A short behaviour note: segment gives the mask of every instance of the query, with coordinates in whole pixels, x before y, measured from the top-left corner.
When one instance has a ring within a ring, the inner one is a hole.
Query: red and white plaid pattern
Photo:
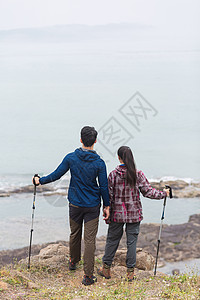
[[[142,171],[136,171],[137,175],[137,181],[135,187],[133,188],[126,184],[125,180],[126,168],[125,166],[119,166],[110,173],[108,179],[109,191],[111,210],[111,218],[110,216],[111,221],[122,223],[133,223],[141,221],[143,218],[142,209],[142,205],[140,199],[140,191],[143,196],[148,198],[155,199],[161,199],[166,196],[166,192],[163,192],[151,187],[147,179]]]

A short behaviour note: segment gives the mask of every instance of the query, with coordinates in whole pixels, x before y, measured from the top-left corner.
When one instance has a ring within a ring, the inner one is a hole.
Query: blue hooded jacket
[[[82,207],[94,207],[100,204],[102,195],[104,206],[110,206],[106,166],[105,163],[95,151],[86,151],[80,148],[65,156],[63,160],[56,170],[47,176],[41,177],[39,181],[43,185],[55,181],[59,179],[70,169],[71,176],[68,194],[68,199],[71,204]],[[97,177],[98,179],[98,185],[97,182]]]

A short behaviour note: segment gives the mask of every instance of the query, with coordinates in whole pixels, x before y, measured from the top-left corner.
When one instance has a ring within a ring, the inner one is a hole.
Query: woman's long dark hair
[[[126,180],[127,184],[128,184],[132,187],[134,187],[136,184],[137,177],[136,172],[136,167],[134,159],[132,152],[130,148],[126,146],[121,146],[118,150],[117,155],[118,153],[118,155],[124,163],[127,169],[126,176]]]

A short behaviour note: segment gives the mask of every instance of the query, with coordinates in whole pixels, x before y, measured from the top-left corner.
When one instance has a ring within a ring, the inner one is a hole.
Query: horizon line
[[[70,26],[76,26],[93,27],[101,27],[113,25],[136,25],[140,27],[154,27],[153,25],[136,22],[120,22],[118,23],[114,22],[110,22],[112,23],[98,24],[92,24],[74,23],[67,23],[59,24],[39,26],[24,27],[8,28],[0,28],[0,31],[10,31],[34,29],[40,29],[53,27]]]

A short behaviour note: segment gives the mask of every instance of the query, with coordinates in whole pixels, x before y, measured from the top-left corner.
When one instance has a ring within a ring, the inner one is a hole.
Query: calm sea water
[[[0,44],[0,109],[1,115],[0,138],[0,186],[3,191],[12,186],[28,184],[33,173],[47,174],[53,170],[67,153],[80,146],[80,129],[85,125],[92,125],[101,130],[96,148],[107,162],[108,172],[118,164],[115,152],[122,142],[128,144],[133,150],[138,169],[142,169],[148,178],[159,178],[163,176],[171,176],[199,180],[200,126],[199,120],[200,96],[199,84],[200,72],[200,53],[194,42],[192,44],[175,40],[145,39],[139,35],[132,40],[123,36],[122,41],[113,37],[99,41],[95,39],[66,42],[58,42],[8,41]],[[0,249],[18,247],[27,245],[30,221],[31,199],[30,195],[18,195],[0,199],[1,212],[1,234]],[[68,235],[67,210],[60,209],[48,204],[46,200],[38,201],[36,225],[35,243],[63,239]],[[186,222],[189,215],[195,213],[199,207],[199,199],[185,199],[173,201],[176,208],[169,208],[169,223]],[[133,103],[132,111],[137,112],[140,131],[130,122],[130,113],[124,117],[120,110],[125,105],[128,110],[132,104],[126,102],[138,91],[147,100],[145,112],[135,107],[137,103]],[[157,204],[152,212],[153,202],[148,202],[145,212],[147,222],[156,222],[160,220],[161,203]],[[113,131],[121,130],[123,139],[110,143],[112,136],[104,137],[109,121]],[[100,234],[105,232],[105,226],[101,225]],[[154,219],[154,209],[157,217]],[[183,208],[183,213],[178,213]]]
[[[23,247],[29,245],[29,237],[31,226],[31,219],[33,195],[21,194],[17,194],[8,198],[0,198],[0,226],[1,230],[0,239],[0,250]],[[33,243],[38,244],[60,240],[69,240],[70,228],[69,229],[68,206],[68,202],[65,197],[51,196],[45,197],[41,195],[37,195],[36,200],[36,205],[34,223]],[[166,208],[164,224],[180,224],[188,221],[189,216],[195,213],[200,213],[200,201],[196,198],[191,199],[178,199],[168,200]],[[143,223],[158,223],[160,222],[163,205],[163,201],[153,200],[142,198],[143,212],[144,218]],[[107,226],[103,220],[102,213],[100,219],[100,223],[98,232],[98,236],[107,235]]]
[[[124,142],[130,146],[133,150],[138,168],[143,170],[148,177],[172,176],[199,179],[200,127],[199,119],[200,97],[199,83],[200,73],[200,51],[176,49],[168,51],[153,46],[132,43],[127,41],[123,43],[109,41],[102,44],[91,41],[87,43],[74,43],[46,44],[36,43],[4,44],[0,46],[0,103],[1,119],[0,136],[1,140],[0,157],[1,174],[23,174],[39,172],[46,173],[52,171],[67,153],[80,146],[79,137],[80,129],[85,125],[94,125],[97,129],[104,128],[110,118],[114,117],[133,137],[126,143],[126,139],[107,145],[113,152]],[[141,110],[135,111],[140,116],[140,132],[118,111],[138,90],[157,112],[156,116],[147,111],[146,119]],[[105,147],[97,143],[96,148],[108,162],[109,171],[118,163],[115,155],[111,155]],[[118,130],[115,124],[111,124],[114,131]],[[98,139],[102,140],[102,133]],[[122,132],[122,137],[127,135]]]

